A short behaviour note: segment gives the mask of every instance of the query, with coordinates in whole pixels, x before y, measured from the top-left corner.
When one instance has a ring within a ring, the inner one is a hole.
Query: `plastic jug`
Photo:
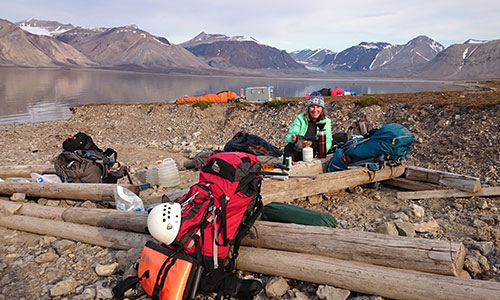
[[[158,185],[162,187],[174,187],[180,185],[180,179],[178,170],[177,166],[175,162],[172,158],[167,158],[156,162],[158,169]]]
[[[142,199],[135,194],[131,191],[119,185],[115,185],[114,190],[114,197],[117,210],[132,211],[144,211],[144,205]]]
[[[62,182],[59,176],[55,174],[46,174],[42,175],[37,173],[32,172],[34,173],[30,173],[31,178],[35,181],[41,183],[60,183]]]
[[[152,186],[158,185],[158,168],[156,165],[151,167],[146,170],[146,182],[150,184]]]

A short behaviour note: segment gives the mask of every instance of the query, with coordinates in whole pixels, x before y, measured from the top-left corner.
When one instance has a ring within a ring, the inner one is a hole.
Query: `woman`
[[[291,126],[286,138],[288,143],[284,150],[284,161],[287,156],[291,156],[293,161],[298,161],[302,160],[302,144],[304,140],[311,141],[313,150],[315,156],[319,150],[318,133],[319,129],[317,125],[319,123],[324,123],[326,151],[327,153],[332,146],[332,141],[331,120],[326,117],[326,113],[324,107],[324,97],[319,93],[315,92],[310,95],[307,104],[307,111],[298,115]]]

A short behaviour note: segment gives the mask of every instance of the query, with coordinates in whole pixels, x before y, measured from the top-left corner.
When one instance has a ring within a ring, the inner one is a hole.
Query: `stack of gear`
[[[411,149],[414,137],[411,131],[400,124],[393,123],[387,124],[376,130],[370,131],[368,135],[355,137],[347,142],[335,151],[333,157],[329,160],[327,170],[330,172],[345,170],[351,166],[365,167],[369,170],[373,171],[383,169],[386,165],[393,166],[401,164],[402,160],[405,160]]]
[[[117,160],[117,152],[109,147],[104,152],[95,144],[90,136],[82,132],[80,132],[75,135],[65,140],[62,145],[63,151],[54,160],[54,167],[57,174],[63,182],[78,183],[117,183],[118,179],[127,176],[130,183],[132,183],[127,166],[122,166]]]
[[[163,203],[154,207],[148,217],[148,228],[152,236],[162,244],[148,242],[144,248],[138,266],[138,276],[126,279],[112,290],[116,298],[121,298],[127,289],[139,282],[145,291],[155,299],[193,299],[198,292],[208,293],[215,292],[220,296],[231,296],[238,299],[251,299],[263,289],[261,281],[239,278],[234,271],[234,266],[241,240],[248,232],[261,213],[263,206],[260,195],[262,165],[255,155],[238,152],[222,152],[209,157],[206,164],[200,172],[199,182],[191,187],[188,193],[175,202]]]

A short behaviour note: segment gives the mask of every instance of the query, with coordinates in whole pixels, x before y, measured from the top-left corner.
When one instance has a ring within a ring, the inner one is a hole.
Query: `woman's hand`
[[[292,135],[291,138],[294,143],[297,141],[297,135]]]

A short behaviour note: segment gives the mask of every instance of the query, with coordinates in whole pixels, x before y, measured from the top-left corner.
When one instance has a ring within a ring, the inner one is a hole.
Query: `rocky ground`
[[[197,181],[197,172],[183,168],[184,161],[202,151],[220,150],[235,133],[242,130],[261,136],[276,146],[285,147],[284,137],[295,116],[304,110],[305,101],[298,99],[284,99],[281,105],[216,104],[204,109],[187,104],[93,105],[76,107],[70,120],[28,124],[0,126],[1,166],[13,165],[46,164],[61,151],[61,144],[64,139],[80,131],[90,134],[98,146],[117,149],[119,161],[130,166],[135,183],[145,182],[145,169],[159,159],[172,157],[180,167],[181,184],[175,189],[188,187]],[[375,126],[395,122],[405,125],[415,134],[415,143],[407,164],[461,174],[480,177],[484,186],[500,186],[500,92],[495,88],[479,88],[454,92],[443,92],[383,95],[372,96],[371,100],[381,104],[364,107],[354,102],[367,96],[329,98],[326,107],[335,133],[345,130],[352,120],[365,116]],[[363,187],[348,191],[325,195],[320,203],[312,204],[306,199],[294,200],[294,204],[330,213],[338,219],[342,228],[369,231],[379,231],[390,228],[402,222],[414,224],[426,223],[434,226],[416,234],[419,238],[445,239],[464,243],[467,249],[465,268],[472,278],[500,282],[500,197],[445,198],[414,201],[396,200],[396,189],[383,185],[380,190]],[[111,297],[111,288],[119,281],[138,257],[140,250],[119,251],[47,236],[42,236],[0,228],[0,299],[105,299]],[[257,299],[382,299],[378,297],[340,290],[343,298],[333,298],[333,288],[256,274],[268,286]],[[141,192],[141,197],[147,205],[159,202],[163,194],[175,188],[154,188]],[[58,201],[58,206],[81,205],[92,207],[96,204]],[[28,199],[42,203],[48,203],[42,199]],[[129,297],[145,297],[138,292]]]

